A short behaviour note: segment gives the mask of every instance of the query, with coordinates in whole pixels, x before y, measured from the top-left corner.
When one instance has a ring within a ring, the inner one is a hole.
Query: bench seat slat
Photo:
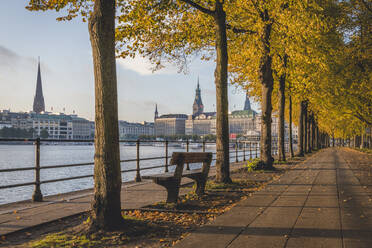
[[[166,172],[168,173],[156,174],[152,175],[148,175],[142,176],[143,179],[147,179],[164,178],[168,178],[173,177],[173,172]],[[182,174],[182,177],[187,177],[189,175],[201,174],[202,172],[202,170],[200,169],[197,169],[193,170],[184,170]]]
[[[172,172],[166,172],[168,173],[157,174],[151,175],[146,175],[141,177],[144,179],[150,179],[159,178],[159,177],[161,178],[174,177],[174,173]]]
[[[183,171],[182,177],[183,176],[185,176],[198,174],[202,174],[202,170],[200,169],[194,169],[196,170]]]
[[[207,162],[210,160],[210,156],[212,156],[208,153],[202,152],[174,152],[171,159],[170,164],[173,165],[177,164],[178,160],[182,157],[184,163],[198,163]]]

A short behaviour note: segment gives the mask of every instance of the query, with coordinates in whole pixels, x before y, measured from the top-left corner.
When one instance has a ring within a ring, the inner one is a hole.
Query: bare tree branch
[[[251,0],[252,3],[257,12],[262,19],[263,17],[263,13],[259,8],[258,3],[253,0]]]
[[[256,31],[248,30],[240,28],[232,27],[230,24],[226,24],[226,28],[231,30],[235,33],[243,33],[250,34],[254,34],[258,33]]]
[[[180,0],[183,2],[190,5],[196,9],[206,14],[210,15],[214,15],[215,11],[213,11],[202,6],[198,4],[191,0]]]
[[[352,114],[361,121],[367,124],[368,125],[372,125],[372,122],[369,121],[364,118],[364,117],[357,113],[354,113],[356,114]]]

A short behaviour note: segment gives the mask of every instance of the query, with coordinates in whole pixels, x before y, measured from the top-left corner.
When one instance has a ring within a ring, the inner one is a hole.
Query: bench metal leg
[[[167,191],[167,201],[165,202],[170,203],[177,203],[177,201],[179,193],[179,186],[175,186],[173,185],[169,187],[166,187]]]
[[[187,177],[193,180],[195,180],[194,181],[196,185],[195,193],[199,196],[201,196],[205,193],[205,189],[207,178],[205,176],[197,175],[188,175]]]
[[[201,196],[205,193],[206,179],[204,178],[197,178],[196,180],[195,178],[196,186],[195,192],[199,197]]]
[[[176,180],[156,180],[155,178],[154,182],[166,188],[167,192],[167,198],[166,202],[169,203],[177,203],[177,201],[179,193],[180,185],[180,181]]]

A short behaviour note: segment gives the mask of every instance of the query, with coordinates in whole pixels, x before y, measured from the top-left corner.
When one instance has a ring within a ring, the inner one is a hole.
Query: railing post
[[[251,161],[253,159],[252,154],[252,142],[249,143],[250,153],[250,157],[249,157]]]
[[[258,158],[258,143],[256,143],[255,147],[256,147],[255,151],[256,155],[255,153],[255,158]]]
[[[136,173],[135,182],[141,182],[140,167],[140,141],[141,140],[137,139],[136,146],[137,150],[136,163]]]
[[[168,140],[166,140],[165,143],[165,172],[168,172],[169,171],[168,166]]]
[[[40,187],[40,138],[37,138],[35,144],[36,144],[35,157],[35,186],[34,191],[32,196],[32,200],[37,202],[41,202],[43,199],[43,198]]]
[[[189,141],[187,138],[186,143],[186,152],[189,152]],[[190,170],[189,163],[187,163],[186,170]]]
[[[246,146],[246,142],[243,142],[243,160],[246,161],[246,156],[245,152]]]
[[[235,145],[235,162],[238,162],[238,143],[236,140]]]
[[[203,139],[202,150],[204,153],[206,149],[206,144],[205,139]]]

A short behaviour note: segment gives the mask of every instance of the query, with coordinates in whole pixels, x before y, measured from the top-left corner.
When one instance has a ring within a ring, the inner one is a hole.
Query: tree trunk
[[[307,137],[308,143],[308,147],[307,149],[310,154],[312,151],[312,114],[309,114],[308,118],[308,122],[307,124],[308,128],[307,132],[308,138]]]
[[[260,58],[259,73],[259,77],[262,87],[262,114],[261,129],[260,152],[260,158],[262,162],[266,168],[271,168],[273,165],[273,158],[271,154],[271,145],[272,140],[271,127],[272,120],[271,116],[272,110],[272,104],[271,100],[273,87],[272,64],[272,58],[270,54],[270,38],[272,25],[269,21],[268,11],[264,10],[262,13],[266,22],[262,33],[261,40],[263,51],[262,57]]]
[[[301,101],[299,110],[300,110],[299,116],[298,127],[298,150],[299,148],[298,156],[304,156],[304,130],[305,132],[304,124],[304,120],[305,102],[303,101]]]
[[[304,115],[304,134],[303,132],[304,138],[304,152],[307,153],[308,153],[308,141],[307,137],[308,139],[308,133],[307,135],[308,129],[308,117],[307,106],[307,102],[305,102]]]
[[[316,146],[317,150],[321,149],[319,133],[319,129],[317,123],[316,125],[316,132],[315,130],[316,134]]]
[[[313,113],[312,124],[312,150],[316,150],[317,149],[316,140],[316,126],[314,114]]]
[[[313,115],[314,120],[313,118],[313,133],[312,131],[313,139],[313,150],[317,150],[318,149],[317,146],[317,140],[316,125],[315,118]]]
[[[121,214],[121,203],[120,199],[121,183],[120,160],[118,125],[117,84],[116,72],[115,49],[115,0],[96,0],[94,6],[94,11],[89,20],[89,31],[92,49],[94,69],[95,87],[95,131],[94,184],[94,196],[92,204],[92,217],[91,228],[97,229],[110,230],[118,228],[123,222]]]
[[[330,144],[330,137],[328,133],[326,139],[327,137],[327,147],[331,147]]]
[[[365,147],[365,135],[363,134],[361,134],[361,136],[360,149],[366,148]]]
[[[223,3],[216,1],[215,15],[214,15],[216,34],[216,65],[215,74],[216,96],[217,113],[216,120],[216,167],[217,169],[216,182],[231,183],[232,181],[230,177],[229,154],[229,134],[228,111],[227,75],[228,57],[227,46],[226,23],[226,14],[223,8]]]
[[[284,126],[285,118],[285,86],[286,74],[285,72],[280,76],[279,83],[279,125],[278,136],[279,134],[278,141],[279,161],[284,161],[286,160],[285,151],[285,124]],[[285,53],[283,60],[284,68],[286,68],[287,64],[287,56]]]
[[[292,98],[290,94],[289,96],[289,146],[291,158],[294,158],[293,141],[292,132]]]

